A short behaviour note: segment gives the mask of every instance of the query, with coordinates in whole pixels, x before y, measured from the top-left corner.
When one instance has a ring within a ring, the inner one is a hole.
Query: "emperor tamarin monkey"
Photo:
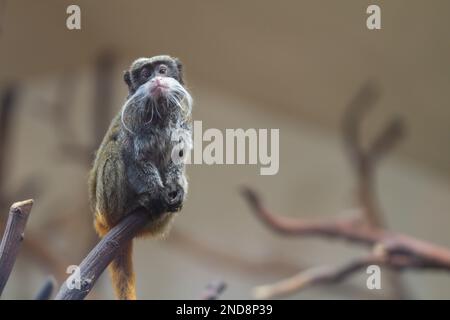
[[[89,189],[91,206],[94,213],[94,225],[98,234],[102,237],[124,217],[139,208],[144,208],[148,213],[148,221],[139,235],[160,235],[166,231],[174,215],[182,206],[187,193],[187,183],[183,160],[191,145],[191,118],[192,98],[184,86],[181,63],[176,59],[169,56],[156,56],[151,58],[140,58],[133,62],[129,70],[125,72],[124,78],[129,90],[128,97],[120,112],[113,120],[97,152],[94,164],[89,177]],[[118,299],[135,299],[135,280],[132,264],[132,242],[119,251],[119,253],[110,265],[113,285]]]

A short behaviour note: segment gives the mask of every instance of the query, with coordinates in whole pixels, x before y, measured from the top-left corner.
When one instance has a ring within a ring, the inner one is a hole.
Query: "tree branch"
[[[354,227],[363,223],[359,217],[341,219],[332,221],[324,220],[309,220],[287,217],[273,214],[263,206],[259,196],[251,189],[247,187],[242,187],[242,194],[249,204],[255,214],[271,229],[283,235],[292,236],[317,235],[327,237],[338,237],[352,241],[358,242],[364,244],[371,245],[377,241],[380,237],[375,231],[368,234],[361,228]]]
[[[361,144],[360,125],[365,114],[374,106],[375,102],[379,99],[380,93],[378,86],[371,82],[366,82],[360,89],[350,102],[343,118],[342,125],[342,131],[345,144],[351,160],[356,166],[360,167],[364,152]]]
[[[10,207],[9,215],[5,230],[0,247],[0,295],[1,295],[9,277],[11,272],[24,237],[24,230],[33,204],[33,200],[25,200],[27,201],[17,202]]]
[[[395,116],[390,121],[373,140],[366,149],[363,147],[361,139],[362,133],[361,129],[363,118],[378,99],[380,95],[380,90],[373,82],[367,82],[359,91],[349,105],[344,115],[342,123],[343,127],[343,135],[344,139],[350,159],[355,169],[357,177],[357,186],[356,193],[358,204],[367,222],[372,226],[380,228],[386,228],[385,219],[377,204],[375,186],[375,171],[380,159],[390,151],[403,136],[404,130],[403,120]],[[403,283],[400,278],[388,271],[387,276],[396,297],[403,298],[407,296],[407,292]]]
[[[260,199],[254,191],[248,188],[243,188],[243,194],[249,203],[257,217],[272,229],[284,235],[291,235],[302,236],[311,235],[344,239],[357,244],[367,245],[372,247],[376,246],[382,249],[388,258],[386,264],[398,265],[398,261],[403,260],[407,262],[403,267],[423,269],[425,268],[450,270],[450,250],[444,247],[397,233],[390,232],[382,229],[364,224],[357,223],[353,220],[336,219],[333,221],[311,221],[304,219],[282,217],[272,213],[263,206]]]
[[[343,280],[352,274],[369,265],[374,264],[380,265],[384,262],[383,259],[374,255],[370,255],[370,256],[353,260],[341,266],[336,267],[322,266],[308,269],[297,274],[292,277],[283,280],[273,284],[264,285],[253,288],[253,294],[256,299],[271,299],[289,295],[300,291],[307,287],[324,283],[335,283]]]
[[[143,210],[136,210],[123,219],[120,223],[107,233],[79,265],[81,285],[80,289],[75,288],[69,289],[67,285],[67,281],[64,282],[55,298],[57,300],[83,300],[93,287],[99,277],[114,258],[121,247],[129,241],[131,241],[148,219],[148,214]]]

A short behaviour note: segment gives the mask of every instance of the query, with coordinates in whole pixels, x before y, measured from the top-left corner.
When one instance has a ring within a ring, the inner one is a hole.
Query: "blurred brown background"
[[[379,166],[377,172],[377,195],[389,228],[450,247],[450,147],[450,90],[450,44],[448,40],[450,1],[222,1],[41,1],[1,0],[0,5],[0,85],[3,93],[12,87],[16,98],[8,119],[8,137],[2,136],[1,206],[5,216],[12,201],[33,197],[36,201],[27,229],[40,246],[23,248],[3,298],[31,298],[47,274],[54,274],[61,282],[66,265],[79,263],[96,241],[87,202],[86,178],[93,152],[114,113],[119,110],[127,92],[121,74],[134,58],[165,53],[178,57],[184,62],[187,81],[195,100],[194,119],[203,121],[203,128],[280,128],[280,172],[274,176],[259,176],[259,167],[246,165],[234,166],[191,165],[188,169],[191,187],[188,202],[175,224],[175,232],[165,241],[139,240],[135,251],[139,298],[197,298],[210,280],[221,279],[229,284],[223,298],[251,298],[251,287],[281,279],[313,265],[336,264],[359,252],[358,247],[335,241],[281,238],[264,227],[251,213],[237,189],[243,183],[257,187],[270,207],[283,214],[295,216],[331,216],[354,205],[354,172],[343,149],[340,126],[346,106],[362,84],[370,79],[379,85],[382,97],[363,123],[363,142],[369,141],[394,114],[403,117],[407,130],[405,138]],[[366,289],[364,272],[338,285],[313,287],[290,298],[389,298],[389,283],[383,282],[383,289],[375,293]],[[402,275],[412,298],[450,298],[450,274],[435,272],[409,272]],[[370,31],[366,28],[366,9],[369,4],[379,4],[382,14],[382,30]],[[77,3],[81,8],[82,30],[69,31],[66,27],[66,7]],[[112,298],[108,279],[103,276],[90,298]]]

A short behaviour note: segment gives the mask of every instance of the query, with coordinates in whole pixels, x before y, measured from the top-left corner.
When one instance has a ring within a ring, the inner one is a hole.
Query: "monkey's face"
[[[124,79],[128,86],[129,90],[129,96],[122,111],[122,122],[126,128],[131,132],[145,125],[150,125],[165,119],[171,115],[181,115],[185,117],[189,116],[191,112],[192,100],[191,96],[184,86],[182,75],[182,66],[179,60],[166,56],[157,56],[152,58],[142,58],[138,59],[131,65],[130,70],[125,72]]]

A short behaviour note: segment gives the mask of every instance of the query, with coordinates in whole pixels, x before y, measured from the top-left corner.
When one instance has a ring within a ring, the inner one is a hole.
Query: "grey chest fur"
[[[171,140],[171,133],[172,131],[167,128],[163,129],[155,129],[151,128],[141,133],[136,134],[133,138],[132,144],[134,157],[137,162],[142,163],[152,164],[161,171],[163,171],[171,161],[171,153],[175,142]]]

